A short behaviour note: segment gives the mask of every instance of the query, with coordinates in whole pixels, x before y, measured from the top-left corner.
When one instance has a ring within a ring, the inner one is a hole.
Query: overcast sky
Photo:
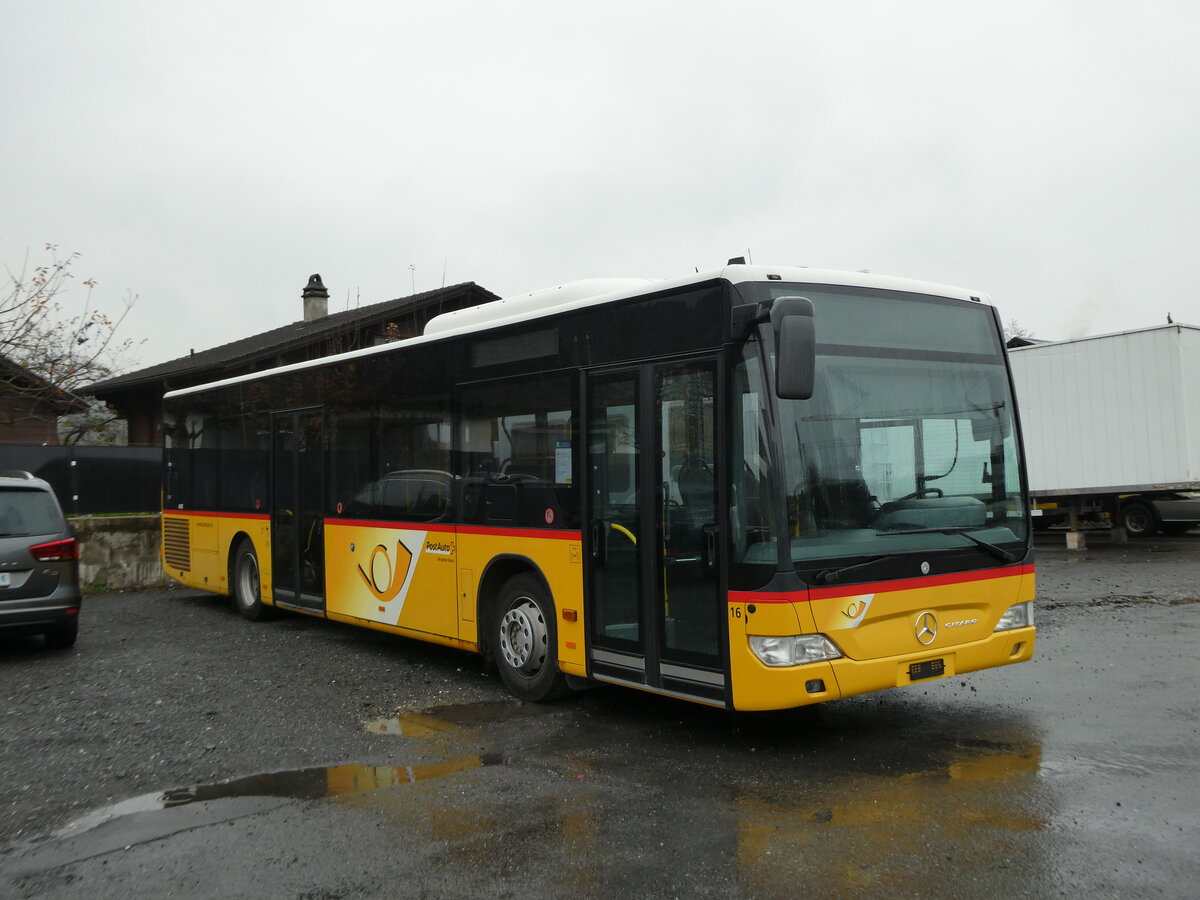
[[[114,310],[130,292],[139,298],[124,327],[142,367],[300,319],[300,292],[312,272],[324,276],[332,311],[468,280],[504,295],[597,276],[676,277],[749,252],[754,262],[857,269],[955,284],[989,293],[1003,315],[1042,338],[1063,338],[1181,321],[1200,325],[1200,294],[1192,271],[1200,245],[1200,8],[1194,0],[947,2],[569,2],[214,2],[0,0],[0,261],[12,268],[48,241],[83,254],[76,271],[99,281],[95,301]]]

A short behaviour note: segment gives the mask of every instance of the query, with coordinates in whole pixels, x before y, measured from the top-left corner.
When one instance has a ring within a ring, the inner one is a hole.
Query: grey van
[[[79,548],[50,485],[27,472],[10,471],[0,474],[0,633],[43,634],[50,649],[65,649],[75,644],[82,596],[78,568]]]

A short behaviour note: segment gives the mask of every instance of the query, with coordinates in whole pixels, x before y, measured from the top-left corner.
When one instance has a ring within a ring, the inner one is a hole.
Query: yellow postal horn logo
[[[396,545],[396,560],[394,566],[385,545],[379,544],[372,550],[368,562],[369,573],[360,563],[357,568],[364,583],[380,603],[386,603],[396,598],[404,582],[412,561],[412,552],[398,539]]]
[[[875,594],[849,598],[849,602],[841,611],[847,622],[840,627],[849,628],[855,628],[862,622],[870,606]]]

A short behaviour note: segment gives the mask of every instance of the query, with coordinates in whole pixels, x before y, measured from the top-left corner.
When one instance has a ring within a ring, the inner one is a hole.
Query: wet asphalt
[[[1194,897],[1200,874],[1200,534],[1119,545],[1095,536],[1083,553],[1067,553],[1051,535],[1039,540],[1038,647],[1032,662],[782,714],[737,715],[605,687],[541,707],[508,699],[497,676],[470,655],[295,615],[251,625],[238,618],[221,598],[182,590],[89,596],[76,648],[48,653],[35,638],[0,638],[0,897],[581,897],[1040,896]]]

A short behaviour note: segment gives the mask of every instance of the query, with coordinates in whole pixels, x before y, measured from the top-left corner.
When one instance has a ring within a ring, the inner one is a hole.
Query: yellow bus
[[[871,274],[747,265],[736,259],[724,268],[671,281],[581,282],[437,316],[419,337],[169,393],[164,400],[163,566],[185,586],[227,594],[247,620],[284,609],[477,652],[494,661],[512,694],[537,702],[597,680],[739,711],[789,708],[1030,659],[1034,646],[1034,566],[1019,427],[997,313],[977,292]]]

